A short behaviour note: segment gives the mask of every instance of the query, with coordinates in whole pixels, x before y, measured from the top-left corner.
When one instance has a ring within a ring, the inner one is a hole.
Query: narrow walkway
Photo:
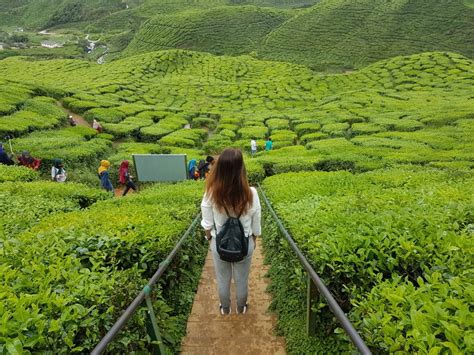
[[[63,106],[61,102],[58,102],[58,106],[65,112],[69,115],[71,115],[73,119],[76,123],[77,125],[82,126],[88,127],[92,127],[83,117],[71,111]]]
[[[276,316],[268,311],[270,303],[270,295],[265,291],[270,281],[265,276],[268,269],[263,263],[262,244],[258,243],[257,248],[254,253],[249,281],[249,308],[245,315],[235,315],[235,293],[232,289],[232,314],[225,316],[220,315],[218,308],[219,303],[213,265],[212,256],[209,250],[192,310],[187,326],[187,334],[183,341],[182,348],[182,354],[234,354],[238,355],[285,354],[285,343],[283,338],[274,335],[274,330],[276,323]]]

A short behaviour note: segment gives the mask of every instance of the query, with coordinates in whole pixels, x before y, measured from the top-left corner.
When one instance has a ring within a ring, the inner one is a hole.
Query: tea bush
[[[246,127],[244,127],[239,129],[238,132],[239,136],[244,139],[262,139],[266,137],[268,133],[268,129],[265,127],[252,126],[254,125]]]
[[[386,287],[393,293],[399,285],[420,289],[419,276],[425,283],[443,263],[442,284],[465,276],[452,272],[454,263],[470,266],[455,248],[470,249],[466,235],[471,219],[468,200],[474,157],[471,90],[474,84],[473,60],[454,53],[430,52],[380,61],[358,71],[341,74],[320,74],[305,67],[279,62],[263,62],[250,57],[220,57],[181,50],[168,50],[114,60],[100,66],[77,60],[28,60],[14,57],[2,60],[0,68],[0,111],[6,128],[10,122],[46,122],[38,116],[23,116],[39,106],[26,106],[26,101],[38,101],[52,109],[58,99],[74,111],[85,112],[86,119],[98,118],[109,133],[100,134],[87,127],[60,128],[44,125],[34,129],[44,129],[12,140],[15,151],[28,150],[43,160],[43,174],[49,171],[53,158],[63,158],[70,178],[98,185],[96,170],[99,160],[107,158],[112,162],[111,177],[115,185],[119,163],[137,153],[183,153],[198,160],[230,146],[243,149],[249,178],[254,183],[280,173],[320,170],[316,173],[274,176],[264,182],[284,221],[298,223],[290,226],[298,242],[327,281],[346,311],[376,351],[389,352],[398,337],[404,336],[399,352],[423,352],[422,346],[472,352],[449,334],[459,316],[451,314],[454,323],[430,325],[438,340],[450,345],[435,343],[409,329],[411,320],[396,314],[396,307],[387,308],[387,318],[400,319],[394,331],[377,312]],[[171,197],[152,192],[116,201],[99,202],[88,210],[78,211],[77,202],[53,198],[43,203],[42,197],[32,203],[39,215],[19,213],[25,228],[9,227],[8,254],[1,254],[0,275],[6,275],[2,295],[11,295],[15,287],[29,297],[12,296],[0,304],[0,313],[8,315],[8,340],[0,339],[9,349],[22,346],[29,352],[87,352],[143,283],[150,270],[141,263],[142,259],[154,265],[189,220],[194,197],[176,201],[168,214],[164,201]],[[268,236],[275,264],[272,273],[276,304],[290,353],[325,353],[349,351],[347,339],[340,332],[323,302],[318,307],[321,315],[317,338],[309,339],[303,334],[303,275],[283,249],[276,236]],[[184,274],[198,275],[186,253],[178,263],[182,273],[173,268],[159,295],[160,327],[164,328],[170,351],[176,353],[186,314],[173,311],[192,298],[191,283],[179,281]],[[147,351],[143,322],[138,316],[110,351],[119,353]],[[250,138],[256,138],[259,152],[250,159]],[[271,135],[275,150],[263,151],[264,139]],[[24,198],[13,203],[15,210],[28,203]],[[37,284],[40,278],[46,280],[41,293]],[[466,344],[470,344],[468,329],[455,325],[467,334]],[[29,134],[26,124],[16,135]],[[13,257],[14,243],[20,243],[19,252]],[[410,289],[407,298],[422,296]],[[158,230],[161,240],[149,236]],[[152,222],[163,211],[163,220]],[[169,219],[181,227],[168,226]],[[55,271],[65,268],[64,277]],[[306,9],[296,13],[305,17]],[[53,203],[64,206],[65,213]],[[198,249],[191,257],[202,255]]]
[[[55,100],[47,97],[35,97],[25,101],[20,110],[8,116],[0,117],[0,134],[8,134],[16,136],[35,130],[55,127],[62,123],[66,120],[66,115],[56,104]]]
[[[97,108],[86,111],[84,115],[85,119],[91,122],[95,119],[100,122],[117,123],[121,121],[125,118],[125,114],[116,108]]]
[[[0,183],[8,181],[22,182],[23,181],[31,181],[38,180],[39,176],[38,172],[26,167],[20,166],[9,166],[0,164]]]
[[[170,251],[197,211],[202,189],[199,183],[168,186],[158,186],[140,194],[119,200],[100,202],[83,211],[60,213],[44,219],[37,225],[5,241],[0,258],[2,286],[2,315],[6,322],[0,337],[1,342],[8,350],[14,346],[22,351],[43,352],[90,352],[134,297]],[[185,332],[185,323],[207,247],[200,238],[187,243],[156,288],[155,312],[160,315],[158,322],[169,351],[175,352],[179,347],[180,339]],[[140,310],[129,324],[127,331],[119,334],[116,341],[109,346],[108,350],[113,352],[146,351],[148,344],[145,329],[145,314]],[[67,185],[50,184],[62,188]],[[55,197],[49,196],[52,205]],[[62,206],[57,199],[55,205]]]
[[[435,347],[456,349],[469,352],[471,345],[456,334],[455,327],[468,328],[468,319],[460,315],[445,321],[436,330],[437,337],[432,337],[434,326],[416,326],[422,321],[420,317],[413,326],[406,322],[411,316],[395,306],[404,300],[406,307],[416,307],[407,297],[412,297],[414,304],[425,304],[424,295],[430,289],[432,302],[438,297],[444,298],[446,287],[434,286],[440,282],[451,283],[460,278],[467,288],[471,282],[468,276],[474,269],[472,262],[465,252],[472,249],[472,174],[460,172],[456,173],[411,168],[369,172],[364,174],[353,175],[347,172],[327,173],[294,173],[278,175],[265,180],[264,186],[276,210],[299,245],[345,311],[363,328],[370,346],[391,351],[402,350],[410,352],[427,350]],[[399,297],[383,287],[398,278],[422,288],[427,283],[426,290]],[[321,325],[330,332],[337,327],[323,299],[318,309]],[[459,303],[453,304],[454,309],[466,309],[468,298],[459,293]],[[437,279],[428,287],[435,272],[442,272],[444,281]],[[382,295],[386,296],[393,306],[381,308],[386,303]],[[400,330],[413,327],[416,331],[406,333]],[[404,334],[404,341],[398,341],[400,334]]]
[[[6,169],[0,164],[0,169],[9,171],[9,180],[3,180],[0,186],[0,209],[3,216],[2,221],[0,225],[2,238],[15,237],[18,233],[27,229],[33,225],[38,223],[41,219],[47,216],[61,211],[66,212],[88,207],[97,201],[111,197],[109,195],[99,190],[90,188],[80,184],[60,184],[51,182],[39,181],[27,183],[22,181],[38,180],[38,173],[28,168],[20,167],[6,167]],[[15,175],[11,174],[12,170],[18,173]]]
[[[98,133],[91,128],[78,126],[54,131],[49,131],[35,132],[25,137],[14,139],[12,142],[14,150],[19,152],[27,150],[35,157],[42,159],[42,169],[47,172],[51,167],[54,160],[58,158],[63,159],[66,167],[75,166],[93,166],[110,151],[112,145],[111,141],[105,139],[93,138]]]
[[[194,129],[184,129],[178,130],[160,139],[159,142],[163,145],[174,146],[178,147],[191,148],[197,148],[202,145],[202,141],[207,134],[205,130],[196,128]]]
[[[154,122],[150,119],[146,119],[136,116],[138,117],[128,117],[119,123],[106,123],[102,125],[105,131],[110,133],[116,138],[122,137],[135,136],[135,137],[139,136],[139,132],[140,128],[145,127],[151,126]]]

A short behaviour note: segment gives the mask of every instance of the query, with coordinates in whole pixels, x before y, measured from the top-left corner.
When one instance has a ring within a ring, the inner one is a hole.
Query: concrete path
[[[274,330],[276,322],[276,316],[268,311],[270,303],[270,295],[265,291],[270,281],[265,276],[268,269],[263,263],[262,247],[260,239],[253,256],[251,271],[249,281],[249,307],[246,315],[236,315],[235,310],[235,298],[234,287],[232,287],[232,315],[221,316],[218,308],[219,304],[212,257],[209,249],[198,289],[187,325],[187,334],[182,343],[182,354],[220,354],[250,355],[271,354],[286,354],[284,338],[274,336]]]

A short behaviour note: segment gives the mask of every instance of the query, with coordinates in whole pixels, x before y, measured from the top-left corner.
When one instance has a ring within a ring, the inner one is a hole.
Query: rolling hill
[[[145,23],[141,28],[125,51],[126,55],[165,49],[182,48],[219,54],[239,55],[258,50],[267,34],[290,18],[290,14],[284,11],[252,6],[245,6],[241,7],[218,7],[202,11],[188,11],[170,15],[158,16]]]
[[[75,31],[98,34],[108,45],[113,58],[164,49],[185,49],[212,53],[219,55],[233,55],[250,54],[258,59],[285,61],[305,65],[316,70],[345,70],[357,68],[394,56],[433,51],[446,51],[459,53],[470,58],[474,57],[474,9],[472,0],[398,0],[389,2],[382,0],[245,0],[200,0],[190,2],[186,0],[154,0],[134,1],[112,0],[64,0],[57,2],[49,0],[20,0],[12,1],[0,0],[0,27],[26,26],[31,29],[50,28],[69,28]]]
[[[305,64],[317,69],[332,67],[345,67],[349,68],[360,67],[379,60],[399,55],[406,55],[435,50],[454,51],[472,58],[474,53],[474,10],[465,6],[462,0],[432,0],[428,1],[406,0],[388,1],[380,0],[323,0],[308,10],[297,15],[276,29],[268,35],[259,56],[266,59],[282,60]]]

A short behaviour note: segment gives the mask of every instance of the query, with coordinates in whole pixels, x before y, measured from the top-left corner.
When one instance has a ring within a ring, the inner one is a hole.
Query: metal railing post
[[[152,327],[149,330],[147,326],[147,331],[152,341],[158,341],[158,347],[157,350],[155,344],[153,347],[154,349],[153,354],[165,355],[165,349],[156,319],[151,298],[151,294],[152,290],[150,286],[146,285],[143,290],[144,291],[147,308],[147,316],[150,323]]]
[[[315,284],[312,280],[308,274],[307,279],[307,334],[310,336],[315,336],[316,332],[317,317],[317,313],[313,310],[313,306],[315,306],[315,300],[317,299],[318,293],[317,288]]]

